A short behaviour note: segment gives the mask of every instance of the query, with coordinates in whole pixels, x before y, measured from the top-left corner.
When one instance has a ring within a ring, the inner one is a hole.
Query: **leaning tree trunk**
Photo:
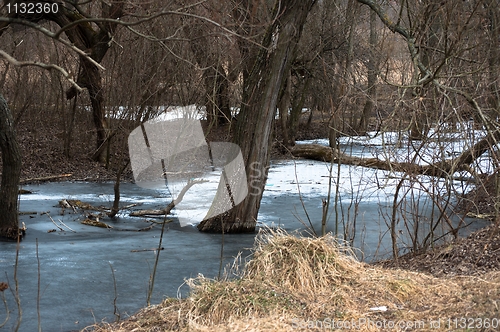
[[[88,90],[92,108],[93,120],[96,131],[96,149],[92,157],[92,159],[101,163],[105,163],[107,161],[106,144],[109,137],[109,128],[104,107],[104,99],[101,75],[98,68],[91,63],[86,59],[81,59],[87,80],[86,86]]]
[[[18,196],[21,167],[21,157],[19,148],[13,126],[13,119],[10,111],[4,98],[0,93],[0,145],[3,165],[2,170],[2,175],[0,193],[0,237],[4,237],[17,240],[19,233],[18,206]]]
[[[257,217],[265,185],[269,163],[269,152],[272,141],[272,126],[275,115],[278,98],[280,91],[295,55],[295,50],[308,14],[316,0],[289,0],[287,1],[277,1],[273,17],[277,18],[267,30],[261,49],[248,79],[245,83],[241,111],[237,118],[237,130],[234,141],[240,146],[245,163],[248,186],[248,194],[246,198],[224,215],[204,220],[198,225],[199,231],[232,233],[251,232],[255,230]],[[281,10],[280,14],[276,10]]]
[[[44,18],[53,21],[61,27],[70,41],[81,50],[86,50],[90,58],[97,63],[101,63],[108,50],[111,48],[113,36],[117,27],[117,23],[110,21],[99,24],[97,29],[85,22],[78,24],[74,23],[86,18],[72,10],[69,8],[63,8],[56,14]],[[108,156],[105,147],[107,142],[111,137],[109,130],[104,108],[104,92],[101,75],[98,67],[87,58],[80,56],[80,68],[77,80],[78,85],[88,90],[92,108],[92,114],[97,136],[96,145],[96,149],[92,157],[93,159],[102,163],[106,162]],[[124,1],[115,1],[108,4],[103,2],[102,11],[103,18],[117,20],[123,16]],[[78,91],[72,86],[66,93],[67,100],[76,97]]]

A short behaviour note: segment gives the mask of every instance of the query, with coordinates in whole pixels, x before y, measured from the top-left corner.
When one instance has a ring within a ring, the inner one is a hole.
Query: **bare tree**
[[[2,176],[0,192],[0,237],[4,237],[12,239],[17,239],[19,235],[18,206],[18,198],[19,182],[21,170],[21,157],[18,144],[13,126],[13,119],[6,101],[0,93],[0,145],[3,165],[2,170]]]
[[[376,23],[377,18],[375,12],[370,11],[370,18],[369,47],[370,45],[369,52],[370,56],[368,60],[367,67],[368,74],[367,75],[367,94],[365,103],[359,121],[356,131],[359,135],[367,134],[369,118],[374,107],[376,96],[376,91],[378,72],[378,63],[379,61],[376,49],[377,43],[377,27]]]
[[[295,57],[296,47],[301,35],[307,16],[316,1],[289,0],[283,7],[281,1],[277,1],[273,13],[273,22],[267,29],[258,55],[244,87],[242,106],[236,121],[237,128],[235,141],[241,148],[246,167],[246,171],[249,188],[249,193],[243,202],[234,207],[227,214],[202,221],[198,227],[201,231],[218,232],[251,232],[255,230],[257,216],[267,176],[272,138],[272,125],[274,120],[279,94]]]
[[[228,59],[227,53],[231,48],[231,44],[234,38],[226,33],[223,33],[214,25],[202,20],[193,18],[185,18],[183,21],[183,30],[189,40],[189,45],[196,61],[202,72],[205,90],[204,95],[204,103],[206,107],[207,120],[214,125],[225,124],[231,121],[231,116],[229,96],[229,91],[228,70],[234,70],[227,67]],[[201,12],[196,15],[210,18],[225,25],[223,20],[224,14],[228,10],[225,2],[216,1],[207,3],[203,7],[199,6],[195,9]]]
[[[2,29],[12,23],[18,23],[42,31],[46,30],[36,23],[46,20],[56,23],[61,29],[55,33],[45,32],[51,37],[58,40],[63,32],[66,35],[74,50],[78,50],[80,55],[80,65],[76,81],[79,86],[88,90],[93,112],[93,119],[97,135],[96,150],[92,158],[105,163],[105,142],[109,137],[103,102],[103,91],[101,74],[98,65],[102,60],[111,46],[113,37],[117,26],[117,19],[123,15],[124,1],[114,1],[109,4],[105,2],[101,3],[100,21],[92,25],[92,16],[88,14],[94,4],[91,2],[86,10],[79,4],[71,2],[47,1],[47,4],[57,5],[46,11],[32,13],[28,11],[22,13],[17,10],[9,10],[22,1],[11,1],[8,12],[2,21]],[[80,91],[73,86],[66,92],[68,100],[74,98]],[[3,12],[7,11],[4,4]]]

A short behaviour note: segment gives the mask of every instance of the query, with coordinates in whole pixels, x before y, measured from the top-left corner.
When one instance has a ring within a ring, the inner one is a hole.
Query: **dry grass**
[[[146,308],[123,322],[92,327],[98,332],[147,331],[168,331],[172,330],[193,331],[288,331],[294,329],[332,329],[332,322],[356,324],[357,330],[372,331],[384,330],[390,324],[396,324],[395,330],[404,330],[409,325],[418,326],[420,330],[431,330],[431,321],[439,321],[439,327],[433,330],[451,330],[445,326],[451,318],[452,330],[462,322],[452,320],[461,317],[498,319],[498,301],[500,294],[500,272],[490,273],[481,278],[471,277],[437,278],[421,273],[372,266],[357,261],[352,254],[330,235],[320,238],[295,237],[281,232],[267,232],[257,237],[252,259],[247,262],[241,272],[236,271],[240,278],[216,281],[201,277],[187,280],[193,291],[188,299],[169,299],[158,305]],[[388,311],[376,311],[369,308],[386,306]]]

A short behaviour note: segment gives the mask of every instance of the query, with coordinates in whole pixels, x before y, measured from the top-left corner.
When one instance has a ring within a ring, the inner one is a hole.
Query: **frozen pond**
[[[149,281],[153,268],[161,229],[158,224],[149,230],[140,231],[150,226],[149,218],[132,218],[127,210],[114,220],[102,219],[114,229],[105,229],[81,224],[82,215],[66,208],[63,215],[57,201],[64,199],[77,199],[95,206],[111,206],[113,199],[113,183],[81,183],[64,182],[24,186],[34,194],[21,196],[21,211],[38,214],[22,214],[21,219],[29,229],[27,235],[20,245],[17,278],[23,315],[20,331],[37,331],[37,298],[39,303],[42,330],[47,331],[65,331],[78,330],[95,322],[115,320],[114,301],[122,319],[146,305]],[[259,226],[281,227],[291,232],[296,230],[320,232],[323,201],[328,195],[329,182],[332,181],[331,203],[329,208],[327,230],[347,235],[347,239],[364,253],[359,256],[368,261],[391,255],[391,244],[388,228],[396,184],[400,181],[400,175],[383,171],[351,166],[338,166],[316,161],[276,161],[271,167],[259,215]],[[183,284],[185,279],[200,274],[216,279],[221,263],[221,235],[199,233],[193,224],[182,227],[177,220],[167,225],[164,235],[151,303],[158,303],[165,297],[185,296],[189,290]],[[401,197],[401,210],[411,210],[412,216],[409,221],[418,220],[424,225],[435,218],[436,210],[430,200],[428,190],[441,180],[421,178],[416,182],[403,188],[408,201]],[[166,188],[144,189],[132,183],[122,183],[122,205],[140,203],[133,209],[146,209],[163,208],[170,198]],[[176,211],[176,217],[197,219],[208,208],[198,203],[201,195],[217,188],[217,174],[205,174],[206,183],[186,194],[183,210]],[[256,234],[224,235],[223,265],[231,262],[241,250],[246,257]],[[7,281],[14,288],[14,270],[16,242],[0,242],[0,281]],[[9,288],[5,293],[11,316],[4,330],[11,331],[15,323],[17,312],[14,298]],[[409,245],[402,214],[398,211],[398,233],[402,235],[399,244],[403,249]],[[360,156],[375,150],[365,150],[369,144],[358,145],[346,142]],[[486,222],[467,220],[473,224],[461,234],[483,227]],[[73,230],[60,231],[50,219],[49,214],[60,227],[59,220]],[[455,192],[467,191],[461,182],[454,181],[452,185]],[[333,201],[338,183],[338,202],[336,210]],[[463,221],[456,215],[452,221],[455,225]],[[5,309],[0,309],[0,322],[5,318]],[[439,227],[436,232],[447,232],[446,228]],[[419,203],[411,205],[410,198]]]

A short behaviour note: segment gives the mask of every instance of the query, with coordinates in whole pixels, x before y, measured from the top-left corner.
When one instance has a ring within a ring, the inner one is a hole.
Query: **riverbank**
[[[438,277],[425,273],[361,263],[354,259],[347,248],[342,247],[330,236],[319,238],[306,238],[291,236],[278,232],[272,232],[258,237],[252,257],[243,270],[234,272],[241,278],[217,281],[199,277],[187,281],[193,291],[188,299],[167,299],[158,305],[148,307],[117,323],[96,325],[83,330],[97,332],[154,331],[249,331],[332,330],[355,329],[361,331],[374,331],[391,330],[444,331],[477,328],[483,331],[496,331],[500,325],[497,300],[500,295],[500,273],[497,266],[489,271],[477,271],[477,276],[465,276],[458,269],[456,274]]]
[[[133,123],[122,121],[115,121],[112,125],[114,129],[110,147],[109,161],[107,165],[93,161],[91,157],[95,149],[95,134],[94,127],[90,113],[77,110],[73,127],[70,131],[63,117],[44,111],[27,113],[18,119],[15,126],[17,136],[22,156],[22,165],[21,180],[30,183],[38,182],[25,180],[70,174],[60,180],[67,181],[85,181],[98,182],[115,180],[117,171],[128,158],[128,148],[126,142],[130,131],[136,127]],[[323,121],[323,116],[317,111],[308,125],[307,114],[303,115],[302,123],[298,128],[297,139],[301,140],[322,138],[328,136],[328,127]],[[230,141],[232,135],[230,126],[209,127],[206,121],[202,122],[208,142]],[[290,157],[279,143],[280,131],[278,124],[275,129],[275,137],[279,137],[273,146],[271,154],[271,159],[281,159]],[[132,181],[133,177],[130,165],[122,173],[122,181]],[[69,138],[70,142],[67,149],[65,142]],[[51,181],[58,181],[57,177]]]
[[[296,276],[312,287],[306,290],[290,288],[284,292],[276,293],[283,285],[262,282],[270,280],[280,280],[285,278],[262,273],[260,286],[254,283],[255,275],[239,281],[226,281],[219,283],[203,279],[194,280],[192,297],[184,300],[169,299],[157,306],[149,307],[128,317],[124,314],[120,318],[125,319],[116,324],[94,327],[96,331],[148,331],[154,329],[177,330],[228,330],[239,330],[252,328],[256,330],[288,330],[330,318],[345,322],[368,317],[372,322],[393,321],[423,321],[429,324],[434,321],[456,324],[463,323],[458,315],[469,307],[473,308],[469,313],[480,319],[493,318],[498,293],[492,293],[491,289],[497,289],[500,281],[498,274],[499,266],[498,251],[500,247],[499,230],[491,226],[462,239],[419,255],[406,255],[398,260],[369,265],[349,260],[353,267],[346,267],[347,272],[322,284],[324,277],[316,281],[316,276]],[[54,123],[41,121],[34,126],[34,121],[22,120],[18,123],[17,129],[23,153],[23,179],[35,178],[65,174],[73,174],[63,180],[80,180],[92,182],[114,181],[120,160],[125,160],[127,155],[126,146],[121,145],[120,132],[116,136],[110,149],[111,158],[108,167],[92,161],[94,137],[90,118],[82,118],[74,129],[69,158],[64,156],[64,133],[55,129]],[[301,127],[300,139],[311,139],[326,136],[320,122],[312,122],[316,127]],[[221,127],[209,133],[208,141],[221,141],[228,140],[227,128]],[[286,158],[277,142],[273,150],[273,158],[278,159]],[[128,167],[121,179],[129,182],[133,178]],[[324,253],[313,255],[310,264],[318,264],[317,257],[324,258]],[[269,267],[267,271],[278,270],[281,265]],[[386,311],[369,309],[387,307]],[[346,293],[336,293],[337,287]],[[337,258],[332,258],[331,263],[335,265]],[[379,329],[377,325],[367,329]]]

